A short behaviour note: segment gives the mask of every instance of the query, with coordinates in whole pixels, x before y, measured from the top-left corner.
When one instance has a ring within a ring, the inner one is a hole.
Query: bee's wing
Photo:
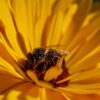
[[[65,56],[69,54],[69,52],[65,50],[61,49],[57,49],[57,53],[58,51],[61,55]]]
[[[54,49],[62,55],[68,55],[70,53],[66,50],[64,50],[62,45],[49,45],[51,46],[47,46],[45,47],[47,51],[50,49]]]

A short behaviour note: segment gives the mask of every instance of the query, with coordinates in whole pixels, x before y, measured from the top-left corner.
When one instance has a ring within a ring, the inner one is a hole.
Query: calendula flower
[[[61,100],[100,100],[100,7],[100,3],[92,5],[92,0],[0,0],[0,100],[56,100],[54,99]]]

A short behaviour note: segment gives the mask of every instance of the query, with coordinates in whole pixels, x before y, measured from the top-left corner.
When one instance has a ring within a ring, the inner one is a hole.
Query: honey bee
[[[66,51],[54,48],[36,48],[32,53],[28,53],[27,55],[27,59],[25,65],[25,70],[29,70],[27,69],[34,70],[36,72],[39,78],[39,79],[43,79],[45,72],[52,66],[56,65],[57,61],[63,56],[65,56],[69,53]],[[65,62],[64,59],[63,62]]]

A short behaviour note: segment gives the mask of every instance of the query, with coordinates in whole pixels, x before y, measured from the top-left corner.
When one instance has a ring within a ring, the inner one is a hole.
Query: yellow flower
[[[96,4],[96,3],[92,6],[92,0],[0,0],[0,100],[42,100],[96,100],[100,100],[100,3]],[[51,55],[48,54],[52,51]],[[99,5],[97,6],[94,5]]]

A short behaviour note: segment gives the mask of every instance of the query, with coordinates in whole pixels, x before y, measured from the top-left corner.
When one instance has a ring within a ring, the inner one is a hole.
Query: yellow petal
[[[8,100],[14,99],[12,100],[19,100],[17,99],[20,94],[20,91],[12,91],[10,92],[9,93],[7,97]]]
[[[41,39],[43,28],[45,24],[46,20],[49,15],[49,8],[50,10],[49,6],[50,8],[49,2],[51,1],[47,0],[43,0],[40,2],[39,0],[39,3],[42,3],[38,6],[40,6],[40,14],[38,19],[37,20],[35,30],[35,41],[36,47],[40,47],[41,45]],[[38,7],[37,9],[39,9]]]
[[[54,3],[53,11],[55,14],[58,10],[62,10],[60,11],[65,12],[70,5],[71,5],[72,1],[73,0],[58,0]]]
[[[99,25],[100,27],[100,15],[99,15],[93,19],[88,25],[80,30],[77,34],[77,36],[76,34],[74,38],[70,43],[70,44],[67,48],[67,50],[73,50],[71,49],[75,47],[75,46],[80,44],[81,45],[80,43],[85,43],[86,40],[90,35],[95,34],[96,34],[96,32],[100,29]]]
[[[32,99],[36,100],[40,100],[42,99],[38,96],[39,97],[33,97],[28,95],[27,97],[26,95],[26,100],[34,100]]]
[[[14,60],[5,48],[4,48],[2,44],[0,44],[1,53],[0,56],[0,61],[1,65],[6,67],[8,66],[5,66],[5,64],[1,62],[5,62],[9,63],[10,67],[11,65],[12,67],[13,68],[20,73],[20,74],[25,76],[25,75],[20,67],[22,67],[18,64],[19,63],[15,61],[15,58]],[[11,52],[10,50],[9,52]],[[3,59],[2,60],[2,58],[3,58]]]
[[[65,15],[65,19],[64,17],[62,28],[61,26],[63,34],[67,31],[66,30],[71,22],[76,11],[77,11],[78,5],[76,4],[71,4],[66,14]]]
[[[57,78],[57,76],[61,74],[63,70],[62,70],[61,66],[62,68],[63,58],[62,56],[61,59],[59,59],[56,65],[57,66],[53,66],[46,71],[44,78],[45,81],[49,81],[53,79]]]
[[[29,36],[30,32],[29,34],[30,31],[28,31],[28,22],[27,9],[26,1],[24,0],[19,1],[21,0],[14,0],[13,2],[12,0],[12,5],[13,13],[12,11],[14,19],[18,29],[18,32],[21,33],[24,39],[27,51],[28,53],[30,50],[30,46],[29,39],[30,41]]]
[[[70,82],[69,87],[84,89],[94,89],[94,90],[98,89],[99,91],[100,87],[100,83],[95,83],[91,84],[93,83],[87,84],[74,84],[76,83],[72,84],[74,83],[71,84]]]
[[[14,49],[12,49],[4,43],[2,43],[4,42],[0,40],[0,48],[1,52],[0,57],[1,57],[11,64],[12,65],[16,63],[18,63],[18,58],[16,57],[16,53],[12,50]]]
[[[39,81],[34,71],[29,70],[26,72],[29,77],[36,83],[40,82]]]
[[[12,100],[12,97],[14,100],[18,99],[16,100],[24,100],[25,99],[26,100],[26,98],[30,98],[30,97],[34,99],[39,97],[40,98],[39,96],[40,92],[39,87],[32,84],[28,82],[24,82],[16,84],[15,85],[7,90],[5,90],[7,91],[2,94],[3,97],[1,97],[5,100]],[[38,100],[37,98],[36,100]]]
[[[45,88],[41,88],[40,98],[43,100],[48,100],[46,93],[46,89]]]
[[[0,100],[3,100],[4,96],[5,95],[0,95]]]
[[[27,34],[29,38],[28,40],[30,44],[30,50],[31,48],[30,52],[31,51],[35,48],[35,43],[34,39],[35,41],[35,36],[34,32],[36,19],[36,8],[37,4],[36,6],[36,0],[27,0],[27,4],[26,9],[27,7],[26,11],[27,9],[27,19],[28,21],[27,22],[28,26],[27,24],[28,33]]]
[[[70,92],[79,94],[83,95],[83,94],[87,95],[85,94],[98,94],[99,95],[100,94],[100,90],[93,90],[89,89],[91,90],[85,89],[83,89],[71,87],[68,87],[64,88],[59,88],[60,90],[66,92]]]
[[[98,15],[100,14],[97,12],[92,12],[94,13],[89,13],[91,14],[87,15],[86,19],[85,19],[83,24],[82,27],[84,27],[91,23],[91,22],[93,19],[94,18]]]
[[[78,62],[73,65],[71,65],[71,67],[69,69],[70,73],[74,73],[78,71],[81,71],[83,69],[84,71],[87,67],[87,69],[93,66],[94,65],[96,65],[100,60],[100,46],[97,47],[89,53],[84,57],[78,61]],[[91,62],[91,63],[90,64],[90,62]]]
[[[87,71],[82,72],[77,76],[71,79],[70,82],[77,82],[83,80],[83,81],[88,80],[90,81],[85,81],[88,82],[92,82],[89,80],[91,80],[95,78],[96,76],[96,78],[100,77],[100,69],[98,68],[97,68]],[[99,79],[98,82],[100,82]]]
[[[61,37],[61,29],[63,28],[61,28],[64,21],[63,20],[65,12],[65,11],[69,6],[72,1],[70,0],[60,0],[62,1],[59,0],[55,2],[54,5],[53,9],[52,10],[51,14],[48,18],[45,25],[42,38],[42,44],[45,46],[53,45],[57,45],[59,41],[59,40]],[[64,6],[62,6],[62,4],[66,4],[65,9]],[[56,42],[53,42],[54,41]]]
[[[80,3],[77,11],[73,17],[73,18],[70,24],[66,30],[66,31],[63,38],[62,39],[61,44],[67,46],[65,45],[69,45],[67,44],[70,43],[74,37],[77,32],[77,30],[78,32],[81,26],[89,11],[91,7],[91,0],[82,0]]]
[[[6,1],[3,0],[2,2],[1,0],[0,7],[2,7],[2,9],[0,9],[0,18],[2,21],[5,27],[5,32],[8,39],[13,48],[16,52],[18,54],[22,57],[24,56],[20,48],[19,47],[18,42],[17,44],[16,33],[17,35],[15,28],[11,15],[9,9],[8,5],[7,5]],[[5,12],[4,13],[4,11],[5,11]]]
[[[72,50],[71,50],[67,56],[65,56],[65,59],[68,64],[71,60],[72,57],[73,59],[73,55],[75,55],[78,51],[80,46],[79,45],[77,46]]]
[[[3,24],[2,21],[0,21],[0,36],[6,46],[6,45],[13,49],[13,47],[11,45],[6,35],[6,33],[5,33],[5,28]],[[16,35],[16,39],[17,39],[17,41],[20,48],[24,54],[26,54],[26,47],[25,47],[25,43],[24,43],[22,35],[18,31]],[[17,31],[17,30],[16,30]],[[20,56],[19,57],[20,57]]]
[[[32,80],[32,82],[34,82],[38,85],[43,87],[52,89],[54,87],[52,85],[48,83],[43,81],[39,81],[37,76],[36,75],[34,71],[29,70],[28,69],[27,74]]]
[[[17,67],[19,67],[15,65],[14,67],[12,66],[0,57],[0,69],[4,70],[3,69],[5,70],[14,76],[18,77],[19,78],[23,79],[23,78],[19,73],[18,74],[14,68],[16,67],[16,69],[19,69]],[[21,70],[21,69],[20,68],[20,70]]]
[[[48,46],[50,43],[51,38],[52,39],[53,28],[55,27],[56,20],[58,13],[54,15],[53,15],[48,18],[45,26],[44,29],[43,34],[44,32],[42,39],[43,42],[41,43],[45,46]]]
[[[78,76],[79,74],[80,76],[80,72],[78,73],[76,73],[69,76],[59,81],[57,81],[57,84],[65,82],[74,78]]]
[[[64,93],[60,91],[60,92],[66,99],[67,100],[72,100],[68,95],[67,93],[67,95]]]
[[[59,11],[57,14],[54,26],[53,27],[52,36],[50,41],[49,44],[46,45],[57,45],[59,41],[59,40],[61,37],[61,31],[62,27],[61,29],[63,21],[63,17],[64,17],[62,12]],[[55,41],[55,42],[54,43],[54,41]]]
[[[48,70],[46,72],[44,78],[45,81],[49,81],[53,79],[58,78],[56,77],[62,73],[62,69],[60,68],[58,68],[54,66],[55,67],[52,67]]]
[[[80,45],[78,50],[77,51],[75,55],[73,55],[73,58],[68,62],[68,66],[69,66],[76,63],[77,62],[84,57],[98,46],[99,46],[100,40],[100,35],[98,31],[93,38],[86,42],[82,42],[84,43],[78,44]]]

